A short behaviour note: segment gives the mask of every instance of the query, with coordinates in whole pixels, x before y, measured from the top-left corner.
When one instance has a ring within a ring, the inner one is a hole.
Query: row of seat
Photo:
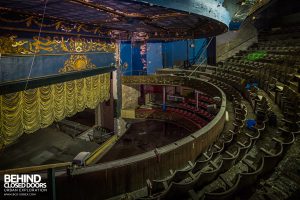
[[[186,118],[187,118],[195,122],[196,124],[197,122],[198,127],[201,128],[205,126],[205,125],[209,122],[203,119],[203,118],[198,116],[197,114],[198,114],[200,115],[200,111],[199,113],[198,111],[196,115],[194,112],[195,111],[190,111],[186,109],[177,108],[171,107],[167,107],[167,111],[171,112],[176,113],[185,117]]]
[[[269,156],[265,156],[266,160],[268,161],[266,165],[264,166],[264,170],[262,171],[269,171],[265,169],[273,169],[275,165],[281,158],[281,157],[284,153],[284,152],[281,154],[282,151],[280,149],[277,154]],[[273,138],[273,140],[276,140],[280,142],[282,149],[286,149],[283,151],[286,151],[287,147],[288,146],[289,146],[293,143],[294,139],[294,137],[293,133],[290,133],[290,135],[287,139],[283,140],[278,140],[278,138]],[[232,190],[229,190],[223,194],[225,195],[229,193],[233,191]],[[254,135],[252,136],[256,138],[259,137],[259,133],[258,135]],[[265,126],[263,126],[265,125],[261,126],[260,130],[263,130]],[[263,103],[259,104],[262,105],[263,105]],[[259,110],[258,108],[257,110]]]
[[[195,106],[192,106],[186,103],[179,103],[178,106],[183,109],[185,109],[194,113],[195,113],[209,121],[211,121],[214,117],[215,116],[211,114],[205,110],[200,108],[197,109]]]
[[[276,143],[276,152],[274,153],[269,150],[261,149],[261,152],[263,152],[263,156],[255,158],[248,155],[241,161],[247,165],[247,171],[244,171],[235,175],[233,181],[228,181],[225,176],[220,175],[219,178],[223,181],[226,186],[225,188],[223,187],[217,188],[212,191],[205,193],[205,199],[232,199],[239,190],[247,189],[251,185],[255,184],[260,175],[266,174],[268,172],[274,169],[274,168],[281,159],[284,154],[285,146],[281,141]],[[195,196],[194,192],[190,192],[191,199],[199,199],[199,196]],[[291,140],[288,144],[292,144]]]
[[[280,53],[291,53],[296,52],[300,50],[300,46],[273,46],[263,45],[257,46],[259,45],[252,45],[252,46],[248,48],[249,49],[245,51],[248,53],[259,51],[263,51]]]
[[[275,141],[274,149],[268,149],[260,148],[261,157],[255,158],[251,159],[255,161],[259,160],[259,164],[255,166],[253,165],[253,161],[251,162],[249,161],[250,155],[248,155],[241,161],[246,164],[251,171],[242,172],[235,175],[233,181],[228,181],[225,175],[220,175],[219,179],[225,183],[219,185],[226,185],[226,187],[215,188],[214,190],[205,193],[205,199],[232,199],[232,197],[237,191],[247,187],[255,183],[255,182],[259,174],[264,174],[272,170],[281,159],[284,154],[287,150],[290,145],[294,142],[295,138],[293,133],[289,133],[289,135],[282,135],[282,134],[278,137],[273,137],[272,140]],[[189,193],[192,199],[199,199],[200,197],[196,195],[195,191],[190,191]],[[259,139],[260,134],[254,136],[254,138]],[[261,129],[257,133],[260,133]],[[260,106],[254,105],[258,107]]]
[[[207,104],[201,101],[198,101],[198,107],[200,107],[205,110],[207,109]],[[194,99],[187,99],[186,103],[193,104],[191,105],[197,106],[197,101]]]
[[[300,60],[299,56],[298,49],[294,56],[291,52],[283,53],[280,51],[273,50],[272,52],[266,52],[268,53],[258,60],[249,60],[245,59],[245,56],[253,51],[251,46],[249,49],[240,53],[240,56],[236,56],[228,59],[225,63],[226,63],[225,67],[232,67],[232,65],[238,65],[239,68],[244,66],[252,70],[260,70],[258,74],[260,74],[260,79],[263,79],[260,82],[264,83],[267,80],[272,76],[283,82],[288,81],[294,77],[289,76],[297,71],[297,67],[296,63]],[[290,43],[285,49],[297,49],[294,43]],[[263,48],[265,46],[259,46],[259,48]],[[253,47],[256,48],[257,44]],[[281,46],[277,48],[282,48]],[[265,48],[269,48],[268,46]],[[276,47],[271,47],[274,48]]]
[[[300,28],[299,26],[291,26],[289,27],[281,27],[273,28],[268,30],[264,30],[260,31],[259,36],[259,42],[262,40],[277,40],[275,41],[282,40],[286,40],[286,38],[299,38]]]
[[[197,116],[187,114],[183,115],[184,111],[182,109],[179,113],[179,109],[174,112],[176,110],[171,111],[168,109],[164,112],[161,108],[153,107],[149,108],[142,108],[136,109],[135,113],[135,117],[138,118],[147,119],[151,119],[166,120],[178,123],[182,126],[193,132],[194,132],[200,129],[208,123],[204,122],[203,119]]]

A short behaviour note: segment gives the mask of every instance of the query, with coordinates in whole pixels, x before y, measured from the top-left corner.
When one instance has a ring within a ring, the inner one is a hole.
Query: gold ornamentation
[[[17,53],[24,54],[28,54],[32,53],[28,49],[24,47],[28,42],[29,41],[22,40],[16,41],[17,36],[12,36],[8,37],[0,37],[0,53],[3,54],[12,54]]]
[[[68,32],[75,31],[79,32],[82,31],[89,33],[100,34],[102,33],[100,27],[89,29],[86,25],[82,24],[71,25],[66,23],[62,21],[53,21],[53,23],[47,24],[43,23],[43,25],[40,21],[42,20],[38,17],[31,16],[24,19],[17,20],[13,20],[5,18],[0,16],[0,21],[7,23],[25,23],[27,27],[29,27],[33,25],[35,25],[39,27],[48,28],[55,27],[56,30],[60,30]]]
[[[65,63],[63,68],[58,71],[61,73],[74,71],[78,71],[95,68],[97,67],[95,65],[91,63],[90,59],[85,55],[71,55],[71,56]]]
[[[47,37],[33,37],[33,40],[23,40],[17,39],[17,36],[14,35],[7,37],[4,36],[0,37],[0,53],[5,55],[14,54],[32,54],[44,52],[56,52],[54,53],[63,52],[74,53],[95,52],[106,52],[115,53],[116,47],[116,43],[107,43],[97,40],[88,39],[82,38],[75,38],[77,39],[71,38],[66,40],[64,37],[53,37],[55,38]]]

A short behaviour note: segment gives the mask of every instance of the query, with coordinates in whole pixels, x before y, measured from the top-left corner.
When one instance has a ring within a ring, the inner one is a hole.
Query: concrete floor
[[[106,162],[123,158],[143,153],[165,145],[169,144],[178,140],[185,137],[191,133],[189,131],[176,125],[176,124],[160,121],[151,120],[144,121],[133,123],[126,133],[123,136],[106,155],[101,158],[99,162]]]
[[[77,154],[82,151],[87,151],[91,152],[97,148],[98,144],[78,139],[73,139],[66,134],[57,130],[54,125],[44,129],[41,129],[34,133],[30,134],[25,134],[18,139],[15,143],[5,148],[0,154],[0,169],[6,169],[46,164],[63,162],[72,161]]]

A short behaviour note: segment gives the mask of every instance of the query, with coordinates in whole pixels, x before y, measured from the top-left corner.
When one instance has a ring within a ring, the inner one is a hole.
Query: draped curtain
[[[108,100],[110,97],[110,73],[103,74],[85,78],[41,87],[4,95],[0,95],[0,145],[2,144],[6,145],[14,141],[24,133],[32,133],[41,128],[44,128],[50,125],[55,121],[59,121],[66,117],[70,117],[76,113],[82,111],[86,108],[94,109],[99,103]]]

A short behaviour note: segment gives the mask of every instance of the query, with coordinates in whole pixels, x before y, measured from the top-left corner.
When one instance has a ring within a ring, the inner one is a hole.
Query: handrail
[[[26,167],[16,168],[12,169],[0,170],[0,174],[13,174],[26,173],[30,173],[40,171],[44,171],[48,169],[64,168],[65,167],[71,166],[71,162],[65,162],[63,163],[57,163],[53,164],[41,165]]]
[[[115,134],[106,141],[99,147],[93,152],[92,152],[86,160],[85,163],[87,165],[89,165],[93,163],[98,159],[99,159],[99,155],[103,153],[106,149],[114,144],[118,139],[118,138],[117,134]]]

